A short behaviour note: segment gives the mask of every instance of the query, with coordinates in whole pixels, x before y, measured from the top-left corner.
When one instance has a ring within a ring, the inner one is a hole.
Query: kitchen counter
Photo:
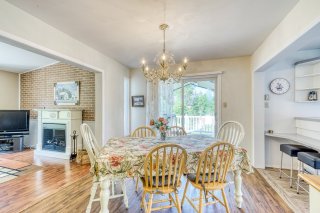
[[[320,176],[307,174],[299,174],[299,177],[303,179],[305,182],[309,184],[309,201],[310,213],[319,213],[320,211]]]

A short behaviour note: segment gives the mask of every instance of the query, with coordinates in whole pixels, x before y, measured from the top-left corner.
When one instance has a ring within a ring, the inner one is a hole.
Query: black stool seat
[[[298,160],[310,166],[315,169],[320,169],[320,153],[308,152],[299,152],[298,155]]]
[[[290,144],[281,144],[280,147],[280,151],[283,152],[292,157],[297,157],[297,154],[300,152],[313,152],[317,153],[317,151],[302,145]]]

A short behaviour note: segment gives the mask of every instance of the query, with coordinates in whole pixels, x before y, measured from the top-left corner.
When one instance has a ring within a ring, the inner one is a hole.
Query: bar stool
[[[316,170],[316,175],[320,175],[320,153],[310,152],[299,152],[298,155],[299,167],[298,172],[302,172],[303,173],[305,172],[304,165],[305,164],[311,167]],[[307,192],[307,190],[301,186],[300,185],[300,178],[298,175],[297,184],[297,192],[299,195],[299,188],[301,188]]]
[[[317,151],[302,145],[290,144],[281,144],[280,147],[281,155],[281,159],[280,174],[279,178],[282,178],[282,174],[283,174],[290,178],[290,187],[292,188],[293,170],[293,158],[297,156],[299,152],[317,152]],[[291,157],[291,164],[290,175],[289,175],[282,171],[282,166],[283,156],[283,152]]]

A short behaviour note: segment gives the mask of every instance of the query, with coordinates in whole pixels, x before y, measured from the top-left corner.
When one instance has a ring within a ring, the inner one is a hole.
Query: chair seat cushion
[[[190,181],[195,183],[196,181],[196,174],[194,173],[189,173],[191,174],[187,174],[187,179],[190,180]],[[209,181],[208,182],[209,178],[209,175],[207,174],[206,173],[204,183],[208,183]],[[210,182],[213,182],[214,180],[214,174],[212,173],[210,178]],[[199,182],[197,183],[202,183],[203,175],[200,175],[199,178]]]
[[[298,155],[298,160],[310,166],[315,169],[320,169],[320,153],[308,152],[299,152]]]
[[[280,151],[285,153],[292,157],[297,157],[297,154],[300,152],[317,152],[317,151],[302,145],[290,144],[281,144],[280,147]]]
[[[164,181],[162,177],[163,176],[159,176],[159,180],[158,187],[167,186],[168,186],[169,179],[169,175],[165,175]],[[152,181],[152,187],[156,187],[156,178],[157,177],[153,176]],[[145,177],[141,177],[141,180],[144,186],[146,185]],[[173,175],[171,175],[170,184],[171,185],[172,185],[173,179]],[[149,178],[148,184],[150,185],[150,180]],[[176,183],[178,179],[179,178],[176,178]]]

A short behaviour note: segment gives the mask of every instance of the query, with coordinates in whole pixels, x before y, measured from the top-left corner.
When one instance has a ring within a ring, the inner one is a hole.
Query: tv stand
[[[20,135],[15,135],[9,136],[5,135],[7,136],[0,136],[0,152],[9,151],[17,152],[22,151],[23,151],[24,145],[24,136]]]

